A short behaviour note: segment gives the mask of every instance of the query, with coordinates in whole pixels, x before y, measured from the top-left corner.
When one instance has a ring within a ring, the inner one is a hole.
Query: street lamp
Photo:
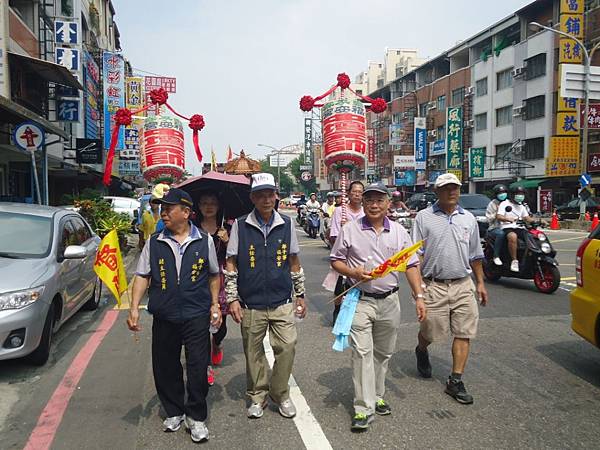
[[[280,189],[280,155],[282,151],[288,148],[295,147],[297,146],[297,144],[293,144],[287,145],[278,149],[275,147],[269,145],[263,144],[257,144],[257,146],[264,147],[272,149],[277,156],[277,188]]]
[[[584,87],[584,107],[583,116],[584,118],[582,144],[582,165],[587,171],[588,134],[588,120],[589,102],[590,80],[590,65],[595,52],[600,46],[600,42],[597,43],[592,49],[589,54],[583,42],[568,33],[549,27],[540,24],[536,22],[529,23],[529,28],[533,31],[538,31],[540,28],[574,40],[582,49],[584,53],[584,70],[585,74]]]

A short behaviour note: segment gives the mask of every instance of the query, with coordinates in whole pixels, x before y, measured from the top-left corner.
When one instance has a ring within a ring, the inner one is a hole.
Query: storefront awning
[[[46,119],[36,114],[30,110],[0,95],[0,121],[17,125],[24,121],[29,120],[37,123],[48,133],[58,135],[68,140],[69,137],[65,130],[56,126]]]
[[[510,189],[512,189],[516,187],[531,188],[537,188],[540,184],[551,180],[545,179],[525,179],[523,180],[517,181],[510,184]]]
[[[28,70],[47,81],[74,88],[79,90],[83,90],[83,87],[77,79],[71,73],[66,67],[47,61],[10,52],[8,52],[10,60],[15,60],[17,61]]]

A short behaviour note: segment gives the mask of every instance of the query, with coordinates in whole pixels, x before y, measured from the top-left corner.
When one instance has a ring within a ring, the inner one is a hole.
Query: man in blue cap
[[[193,201],[189,194],[182,190],[173,188],[161,198],[151,200],[161,205],[161,217],[166,227],[162,232],[153,234],[146,242],[139,259],[132,291],[132,299],[127,324],[132,331],[139,331],[139,304],[148,289],[148,311],[153,315],[152,336],[152,355],[153,371],[157,393],[167,416],[163,423],[164,431],[177,431],[184,420],[194,442],[206,441],[209,437],[206,425],[207,411],[206,397],[208,392],[207,370],[210,350],[209,322],[219,328],[221,321],[221,311],[218,298],[220,287],[219,266],[213,240],[189,221]],[[180,359],[182,344],[185,348],[187,380],[187,401],[185,401],[185,389],[182,365]]]

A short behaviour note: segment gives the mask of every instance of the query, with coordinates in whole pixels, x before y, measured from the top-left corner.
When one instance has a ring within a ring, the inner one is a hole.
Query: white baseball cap
[[[438,176],[434,183],[435,188],[439,188],[446,185],[451,184],[461,186],[462,184],[456,175],[452,173],[446,173]]]
[[[273,175],[269,173],[260,173],[252,175],[252,179],[251,192],[255,192],[260,190],[269,189],[276,190],[275,180]]]

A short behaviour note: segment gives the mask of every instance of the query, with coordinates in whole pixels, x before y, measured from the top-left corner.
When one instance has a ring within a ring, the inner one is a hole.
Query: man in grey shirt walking
[[[438,200],[435,204],[419,212],[416,217],[412,234],[414,241],[424,240],[423,255],[421,270],[425,286],[425,303],[428,311],[427,318],[421,323],[416,352],[418,373],[425,378],[431,378],[431,367],[427,348],[432,342],[444,339],[450,330],[454,338],[452,348],[453,363],[452,372],[447,382],[445,392],[462,404],[473,404],[473,397],[467,392],[462,379],[470,348],[470,340],[476,337],[479,316],[477,298],[484,307],[489,299],[483,280],[482,260],[484,256],[479,238],[477,221],[473,215],[458,205],[461,183],[454,174],[447,173],[439,176],[434,184]],[[470,278],[473,272],[477,284]]]

